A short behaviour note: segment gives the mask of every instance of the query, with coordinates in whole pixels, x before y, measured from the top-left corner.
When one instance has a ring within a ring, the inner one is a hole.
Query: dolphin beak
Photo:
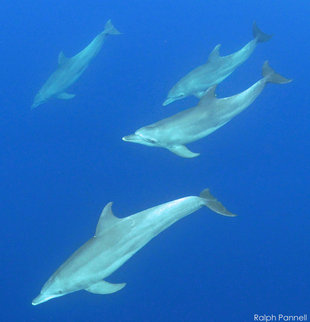
[[[41,102],[34,102],[31,107],[31,110],[35,109],[37,107],[43,103]]]
[[[163,103],[162,105],[165,106],[171,103],[176,99],[173,98],[167,98]]]
[[[33,306],[34,304],[34,306],[42,303],[47,301],[50,298],[48,298],[42,294],[39,295],[35,298],[33,299],[32,304]]]
[[[130,134],[132,135],[124,136],[122,139],[123,141],[128,142],[137,142],[139,140],[139,136],[135,134]]]
[[[33,299],[32,304],[33,306],[34,304],[34,306],[45,302],[51,299],[62,295],[55,296],[47,295],[40,293],[37,297]]]

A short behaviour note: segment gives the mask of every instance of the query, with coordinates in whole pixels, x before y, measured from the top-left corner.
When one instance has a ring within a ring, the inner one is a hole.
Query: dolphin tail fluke
[[[232,217],[235,217],[236,215],[227,210],[210,192],[209,189],[204,189],[200,194],[200,198],[202,198],[204,202],[204,205],[213,211],[221,215]]]
[[[265,61],[262,68],[262,74],[268,83],[269,82],[279,84],[284,84],[288,83],[292,81],[291,79],[288,79],[277,73],[271,68],[268,61]]]
[[[119,35],[122,33],[118,31],[114,26],[111,21],[111,19],[110,19],[106,22],[105,26],[104,33],[114,35]]]
[[[264,42],[269,41],[272,37],[272,35],[269,35],[261,31],[258,27],[255,21],[254,20],[252,29],[253,35],[253,36],[257,41],[258,42]]]

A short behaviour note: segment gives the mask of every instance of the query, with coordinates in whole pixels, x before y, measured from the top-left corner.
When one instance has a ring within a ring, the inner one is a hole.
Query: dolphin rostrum
[[[91,43],[76,55],[70,58],[64,56],[63,52],[60,52],[58,59],[58,69],[53,73],[35,96],[33,104],[31,108],[33,109],[42,104],[51,98],[70,99],[76,95],[65,92],[70,85],[71,85],[78,79],[88,66],[90,62],[98,53],[108,35],[117,35],[121,33],[112,25],[111,20],[108,20],[103,31],[93,39]]]
[[[103,280],[110,275],[121,266],[140,249],[161,232],[177,221],[205,206],[217,213],[226,216],[236,216],[230,212],[218,201],[212,196],[208,189],[204,189],[199,196],[192,196],[186,197],[156,206],[124,218],[119,218],[114,215],[112,211],[112,202],[108,203],[103,210],[97,225],[95,235],[70,256],[56,271],[48,280],[44,285],[39,296],[32,301],[32,305],[37,305],[53,298],[62,296],[76,291],[83,290],[97,294],[106,294],[113,293],[121,289],[126,285],[125,283],[115,284],[110,283]]]
[[[254,21],[253,26],[253,33],[254,39],[249,42],[245,46],[235,53],[225,56],[220,56],[219,51],[221,44],[217,45],[210,54],[207,63],[196,68],[178,81],[169,92],[167,98],[163,104],[165,106],[175,101],[194,94],[196,97],[201,98],[206,90],[210,87],[218,84],[226,78],[240,65],[248,59],[256,47],[257,43],[268,41],[272,36],[266,34],[261,31]]]
[[[186,158],[193,158],[200,154],[191,152],[185,145],[186,144],[200,139],[210,134],[224,125],[250,105],[260,94],[267,83],[285,84],[291,81],[276,73],[269,65],[266,60],[262,69],[263,78],[258,81],[246,90],[233,96],[224,98],[216,98],[215,93],[216,85],[208,89],[204,95],[196,106],[178,113],[170,117],[139,129],[135,133],[121,138],[125,141],[132,142],[154,147],[163,147],[180,156]]]

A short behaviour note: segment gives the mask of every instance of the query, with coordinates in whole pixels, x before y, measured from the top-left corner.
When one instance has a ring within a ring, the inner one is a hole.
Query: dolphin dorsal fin
[[[219,59],[220,57],[219,48],[220,50],[221,44],[217,44],[219,45],[216,45],[209,55],[208,60],[208,62],[213,62]]]
[[[98,237],[102,235],[107,228],[109,228],[120,220],[120,218],[118,218],[113,214],[112,207],[113,202],[109,202],[104,208],[100,216],[96,229],[95,236]]]
[[[213,86],[207,89],[204,94],[201,98],[197,106],[198,107],[204,107],[210,102],[216,99],[216,95],[215,93],[217,86],[218,85],[213,85]]]
[[[67,62],[69,58],[67,58],[64,54],[62,50],[59,54],[58,59],[58,64],[61,65],[62,65]]]

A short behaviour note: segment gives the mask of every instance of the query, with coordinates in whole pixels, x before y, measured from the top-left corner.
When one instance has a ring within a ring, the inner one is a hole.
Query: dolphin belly
[[[58,68],[50,77],[44,85],[40,91],[41,95],[43,95],[46,99],[46,100],[51,98],[56,97],[60,94],[65,92],[68,87],[74,83],[85,69],[88,66],[85,66],[83,70],[79,70],[79,73],[73,72],[69,69],[67,69],[63,67]]]

